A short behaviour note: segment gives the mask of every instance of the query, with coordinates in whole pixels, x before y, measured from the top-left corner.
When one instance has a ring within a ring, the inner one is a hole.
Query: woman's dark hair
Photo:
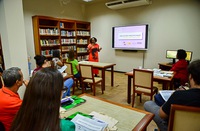
[[[69,52],[68,59],[71,61],[75,60],[74,59],[74,50],[70,50]]]
[[[60,50],[53,50],[53,57],[55,58],[56,57],[60,59]]]
[[[195,84],[200,85],[200,60],[196,60],[192,62],[191,62],[188,67],[188,74],[191,75],[191,76],[193,79],[195,83]]]
[[[44,65],[45,60],[47,60],[47,58],[45,56],[41,55],[37,55],[33,58],[36,60],[36,64],[40,67],[42,67],[43,63]]]
[[[185,59],[187,55],[185,50],[181,49],[180,48],[177,52],[177,59]]]
[[[29,83],[26,89],[23,101],[19,111],[18,112],[13,122],[11,127],[11,131],[23,131],[27,130],[38,131],[36,130],[43,131],[60,131],[60,125],[59,112],[61,97],[61,95],[63,87],[63,79],[62,75],[58,70],[51,68],[47,67],[40,70],[31,78]]]
[[[97,41],[97,39],[95,37],[91,37],[93,38],[90,38],[90,42],[91,44],[93,39],[96,43]]]
[[[22,75],[20,73],[21,69],[17,67],[12,67],[8,69],[3,71],[2,77],[4,82],[5,87],[9,87],[13,86],[16,82],[18,79],[20,82]]]

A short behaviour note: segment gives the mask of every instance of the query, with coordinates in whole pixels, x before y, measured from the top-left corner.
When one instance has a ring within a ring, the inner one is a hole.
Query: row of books
[[[75,44],[76,43],[76,39],[61,39],[61,44]]]
[[[76,36],[76,31],[71,31],[61,30],[61,36],[74,37]],[[77,31],[77,36],[90,36],[90,35],[89,31]]]
[[[77,53],[82,53],[87,52],[87,48],[82,48],[78,47],[77,49]]]
[[[90,55],[86,55],[82,56],[78,56],[77,59],[79,61],[84,61],[88,60],[89,56]]]
[[[74,37],[76,36],[76,32],[74,31],[69,31],[61,30],[61,36]]]
[[[53,55],[53,51],[56,50],[61,50],[59,49],[55,49],[53,50],[42,50],[41,53],[42,55],[47,56],[52,56]]]
[[[40,35],[59,35],[60,33],[59,34],[59,29],[55,28],[51,29],[50,28],[44,29],[40,28],[39,31]]]
[[[79,39],[78,41],[77,39],[77,44],[88,44],[88,40],[86,39]]]
[[[40,45],[43,46],[59,45],[60,45],[60,43],[58,39],[52,40],[54,39],[41,39],[40,41]],[[76,39],[61,39],[61,44],[76,44]],[[88,44],[88,40],[86,39],[79,39],[81,40],[77,40],[77,44]]]
[[[64,51],[75,50],[76,46],[62,46],[62,51]]]
[[[88,31],[77,31],[77,36],[90,36],[90,32]]]
[[[40,41],[40,45],[43,46],[47,46],[56,45],[60,45],[60,43],[58,39],[52,40],[54,39],[41,39]]]

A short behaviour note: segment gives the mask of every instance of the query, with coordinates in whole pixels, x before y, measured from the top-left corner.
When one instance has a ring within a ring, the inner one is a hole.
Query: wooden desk
[[[138,131],[145,130],[149,123],[150,123],[154,116],[154,114],[128,106],[116,103],[100,98],[86,94],[84,94],[79,97],[86,99],[85,100],[87,101],[81,105],[74,108],[61,113],[61,117],[67,117],[72,114],[73,114],[78,111],[84,113],[88,114],[92,112],[93,111],[97,112],[102,113],[118,120],[118,122],[116,125],[118,129],[118,131],[129,131],[134,130]]]
[[[159,82],[163,83],[162,84],[162,86],[163,90],[168,89],[168,85],[169,86],[171,87],[173,79],[173,76],[169,78],[167,77],[154,76],[153,80]],[[132,83],[131,80],[133,77],[133,71],[129,71],[131,72],[127,72],[124,74],[128,76],[128,80],[127,93],[127,103],[129,103],[130,105],[131,101],[131,94],[132,90],[131,86],[132,88],[131,83]]]
[[[158,63],[159,67],[159,69],[163,70],[167,70],[168,71],[172,68],[172,64],[166,63]]]
[[[103,88],[105,91],[105,70],[109,68],[111,68],[111,86],[115,85],[113,84],[114,76],[113,74],[114,70],[114,66],[117,64],[109,63],[95,62],[86,61],[82,61],[78,63],[80,64],[91,65],[94,67],[92,68],[100,69],[101,70],[101,74],[103,82]]]

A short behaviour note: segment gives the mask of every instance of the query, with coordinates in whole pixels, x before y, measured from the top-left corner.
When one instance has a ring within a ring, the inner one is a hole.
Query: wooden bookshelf
[[[60,50],[64,61],[66,61],[68,54],[69,50],[72,49],[76,52],[75,53],[76,58],[80,61],[89,59],[88,58],[88,56],[87,47],[89,43],[90,35],[90,22],[79,21],[75,20],[63,19],[56,18],[44,16],[34,16],[32,17],[33,23],[34,38],[35,50],[35,54],[43,55],[49,58],[50,60],[52,57],[52,51],[55,50]]]

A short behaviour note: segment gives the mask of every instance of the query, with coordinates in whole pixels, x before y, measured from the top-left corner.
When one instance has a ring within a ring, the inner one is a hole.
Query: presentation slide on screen
[[[140,26],[136,26],[120,27],[115,27],[114,36],[115,34],[114,39],[115,47],[118,48],[145,48],[146,28],[146,26],[144,25]]]

